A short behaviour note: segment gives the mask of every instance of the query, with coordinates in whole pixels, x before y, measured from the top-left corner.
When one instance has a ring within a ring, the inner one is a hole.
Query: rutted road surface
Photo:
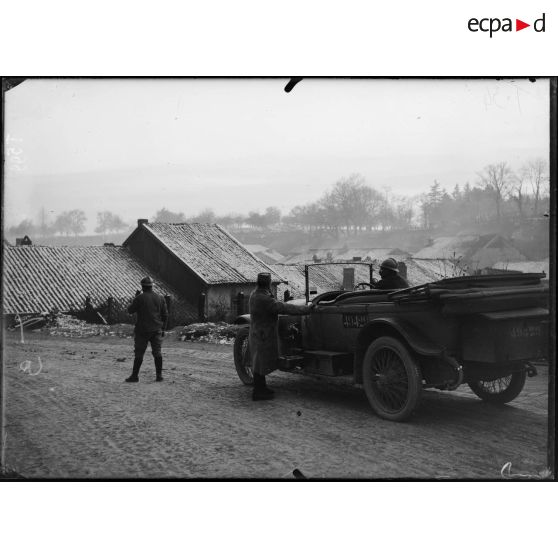
[[[5,455],[7,468],[29,478],[291,478],[295,468],[309,478],[499,478],[503,464],[512,462],[512,472],[536,474],[545,469],[547,436],[547,369],[541,366],[538,377],[528,379],[526,389],[512,404],[495,408],[480,401],[465,386],[454,392],[425,391],[421,407],[408,423],[391,423],[374,416],[361,389],[347,385],[327,384],[327,380],[279,372],[272,374],[269,384],[277,391],[275,401],[251,402],[249,388],[241,384],[235,373],[231,347],[165,339],[164,383],[155,383],[151,354],[147,352],[138,384],[124,384],[133,360],[131,339],[109,338],[69,339],[30,333],[22,345],[17,334],[8,333],[5,338],[4,368],[6,393],[5,418]],[[31,369],[21,371],[21,362],[31,360]],[[37,375],[39,355],[44,368]]]

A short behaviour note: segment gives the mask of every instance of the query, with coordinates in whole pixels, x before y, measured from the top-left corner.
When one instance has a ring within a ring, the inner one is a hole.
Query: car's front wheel
[[[410,352],[403,343],[392,337],[385,336],[377,339],[371,343],[365,354],[363,362],[363,383],[365,392],[372,408],[380,417],[394,421],[405,421],[413,412],[419,403],[422,391],[422,376],[418,364]]]
[[[235,367],[240,380],[246,385],[253,385],[253,379],[251,359],[249,344],[249,327],[244,327],[239,330],[236,336],[233,350]]]
[[[504,377],[489,381],[480,380],[467,383],[471,389],[478,397],[487,402],[497,404],[505,404],[515,399],[522,391],[526,381],[527,374],[527,370],[521,370]]]

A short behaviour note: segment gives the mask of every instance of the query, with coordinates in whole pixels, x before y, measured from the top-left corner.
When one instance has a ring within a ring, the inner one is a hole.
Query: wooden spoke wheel
[[[525,369],[506,376],[488,381],[480,380],[467,383],[471,389],[478,397],[487,402],[498,404],[504,404],[509,402],[516,398],[522,391],[526,381],[527,373]]]
[[[368,348],[363,361],[363,382],[365,391],[371,406],[376,413],[383,418],[394,421],[405,421],[413,412],[419,403],[422,391],[422,375],[415,359],[403,343],[394,338],[385,336],[375,340]]]
[[[253,378],[251,358],[249,343],[249,327],[246,327],[239,330],[236,336],[234,344],[234,362],[237,373],[241,381],[246,385],[253,385]]]

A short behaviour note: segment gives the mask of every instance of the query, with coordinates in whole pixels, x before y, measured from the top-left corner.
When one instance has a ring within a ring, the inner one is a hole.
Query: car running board
[[[304,370],[310,373],[331,376],[339,376],[353,373],[353,353],[339,352],[316,350],[303,352],[304,362]]]

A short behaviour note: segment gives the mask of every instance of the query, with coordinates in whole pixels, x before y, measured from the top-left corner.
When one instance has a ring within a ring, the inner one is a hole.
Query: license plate
[[[542,326],[538,324],[534,324],[530,325],[526,324],[521,325],[515,325],[510,328],[510,336],[515,339],[525,338],[538,337],[542,336]]]
[[[368,318],[366,314],[343,314],[342,318],[343,322],[343,328],[361,328],[365,326],[368,322]]]

